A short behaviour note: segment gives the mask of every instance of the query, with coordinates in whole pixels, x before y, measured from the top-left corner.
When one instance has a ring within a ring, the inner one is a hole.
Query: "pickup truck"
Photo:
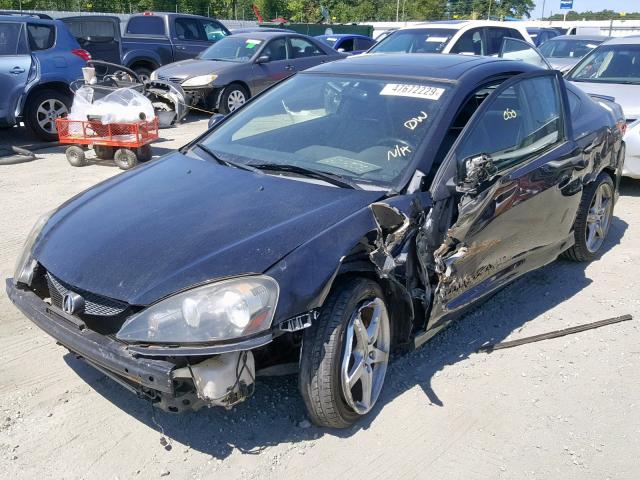
[[[165,64],[193,58],[212,44],[231,33],[220,21],[206,17],[175,13],[160,13],[147,12],[132,15],[123,23],[119,17],[114,16],[92,15],[60,18],[68,27],[82,48],[90,52],[93,59],[101,60],[126,66],[135,72],[143,80],[148,79],[152,71]]]

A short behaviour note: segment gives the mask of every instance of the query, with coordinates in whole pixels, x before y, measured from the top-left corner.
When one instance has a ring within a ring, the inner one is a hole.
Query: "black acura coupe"
[[[383,386],[390,354],[420,346],[471,305],[529,271],[563,256],[581,262],[598,257],[611,223],[624,154],[624,120],[616,103],[592,98],[564,81],[559,73],[511,60],[450,55],[414,54],[355,57],[309,69],[259,95],[180,150],[108,180],[75,197],[38,222],[29,237],[13,278],[7,280],[8,295],[24,314],[63,345],[118,382],[167,411],[177,411],[215,405],[230,407],[252,394],[256,374],[284,363],[298,369],[300,391],[314,424],[345,428],[373,409]],[[136,206],[116,210],[113,205]]]

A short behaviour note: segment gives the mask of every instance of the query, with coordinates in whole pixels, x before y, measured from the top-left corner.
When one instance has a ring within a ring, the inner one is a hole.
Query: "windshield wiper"
[[[262,170],[278,172],[286,172],[321,180],[340,187],[361,190],[363,189],[355,183],[337,175],[327,172],[310,169],[296,165],[282,164],[251,164],[251,166],[259,170]]]
[[[214,160],[220,164],[226,166],[233,167],[244,170],[249,171],[263,175],[263,173],[257,168],[249,165],[220,158],[218,155],[206,146],[200,143],[199,142],[196,146],[202,150],[210,156]]]

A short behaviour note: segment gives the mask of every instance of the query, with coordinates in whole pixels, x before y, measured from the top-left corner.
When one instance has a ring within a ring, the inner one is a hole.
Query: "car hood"
[[[75,197],[59,208],[45,226],[33,250],[34,257],[53,275],[76,288],[138,305],[147,305],[175,292],[216,279],[250,273],[262,273],[295,249],[346,217],[381,198],[384,193],[340,188],[250,172],[220,165],[176,152],[154,162],[117,176]]]
[[[195,76],[211,74],[220,74],[238,66],[244,65],[243,63],[212,60],[189,59],[169,64],[159,68],[157,71],[158,76],[169,78],[187,79]]]
[[[607,96],[615,98],[615,102],[622,106],[625,116],[629,120],[634,120],[640,118],[640,85],[633,85],[606,83],[585,82],[571,82],[589,94],[594,94]]]

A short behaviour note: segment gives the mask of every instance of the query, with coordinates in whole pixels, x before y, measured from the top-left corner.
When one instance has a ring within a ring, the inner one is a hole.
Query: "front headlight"
[[[181,85],[184,87],[203,87],[213,83],[215,79],[216,81],[217,75],[205,75],[193,77],[184,81]]]
[[[37,262],[32,256],[32,249],[43,228],[53,213],[53,210],[43,215],[38,219],[27,237],[21,254],[17,260],[13,278],[14,284],[22,283],[30,285],[31,283]]]
[[[275,280],[267,276],[248,276],[218,282],[189,290],[172,296],[153,305],[128,319],[117,334],[117,339],[129,342],[154,343],[204,343],[220,340],[225,340],[248,336],[268,329],[272,322],[278,300],[279,288]]]

